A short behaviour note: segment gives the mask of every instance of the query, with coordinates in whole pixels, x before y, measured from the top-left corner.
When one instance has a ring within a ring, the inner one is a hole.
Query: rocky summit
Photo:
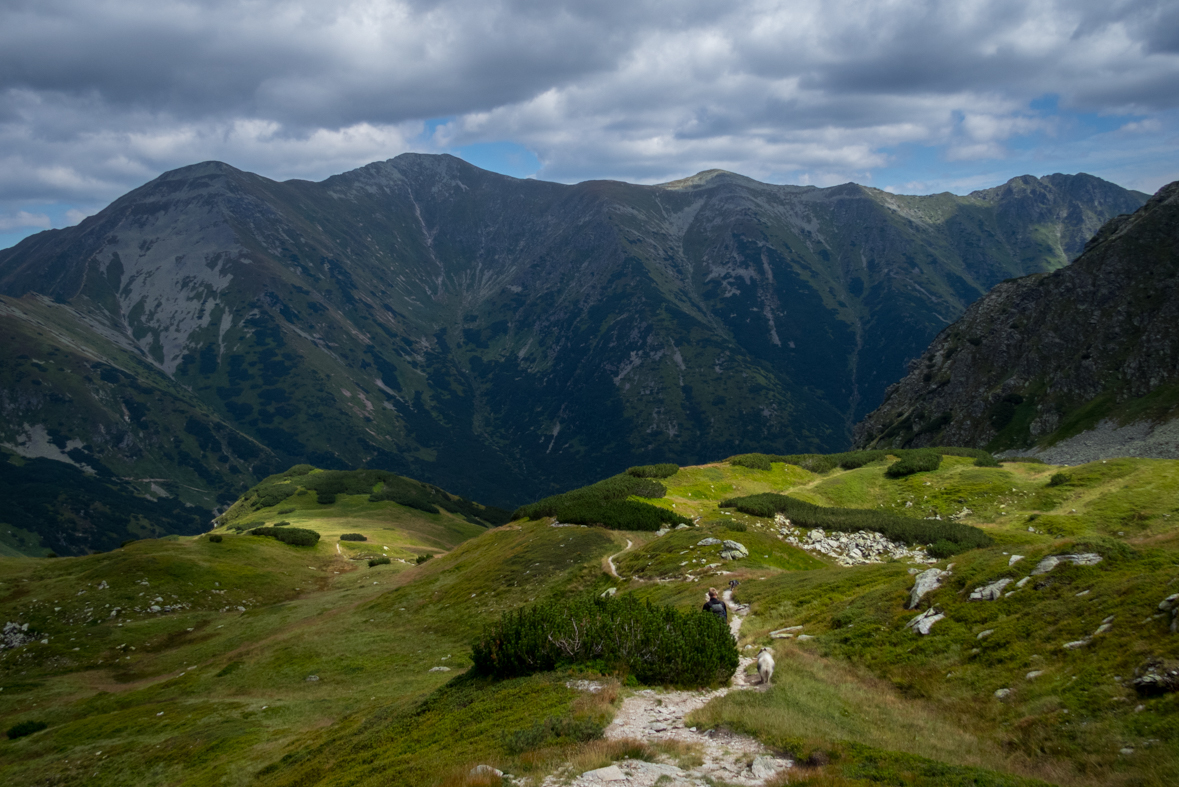
[[[649,461],[697,462],[742,451],[819,451],[845,448],[854,423],[874,407],[911,358],[979,296],[1004,279],[1066,266],[1106,219],[1138,208],[1147,197],[1086,175],[1027,177],[968,195],[899,196],[853,184],[824,188],[769,185],[718,170],[654,187],[599,181],[565,185],[493,175],[452,157],[408,154],[324,180],[279,183],[213,161],[166,173],[73,228],[39,233],[0,255],[0,444],[11,461],[0,462],[0,483],[26,506],[3,537],[7,549],[36,554],[108,548],[129,536],[195,532],[257,480],[301,462],[338,469],[366,466],[411,476],[489,504],[510,507]]]
[[[1074,464],[1118,456],[1179,457],[1179,270],[1179,184],[1165,186],[1137,212],[1112,219],[1087,243],[1083,254],[1067,268],[1004,282],[968,309],[961,319],[941,332],[921,357],[911,362],[909,375],[888,390],[883,404],[856,427],[856,445],[880,447],[958,445],[1035,454],[1053,463]]]

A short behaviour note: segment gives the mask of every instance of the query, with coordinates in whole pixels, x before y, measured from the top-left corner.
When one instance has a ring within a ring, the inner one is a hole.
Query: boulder
[[[1007,698],[1011,695],[1011,690],[1008,688],[1000,688],[994,692],[994,697],[999,700],[1003,700]]]
[[[1009,559],[1009,567],[1020,561],[1026,556],[1013,554]]]
[[[906,626],[922,635],[928,635],[933,625],[945,618],[944,614],[931,607],[931,608],[912,619]]]
[[[593,781],[608,782],[620,782],[627,781],[627,777],[622,772],[616,765],[611,765],[606,767],[584,772],[582,775],[583,778]]]
[[[928,593],[939,588],[942,579],[951,573],[947,570],[932,568],[916,575],[915,584],[911,592],[910,599],[906,609],[915,609],[922,597]]]
[[[504,776],[503,772],[489,765],[481,764],[472,768],[469,772],[469,777],[482,777],[487,776],[500,777]]]
[[[1032,571],[1030,575],[1034,576],[1047,573],[1062,563],[1067,562],[1077,566],[1092,566],[1102,561],[1101,555],[1094,553],[1079,553],[1048,556],[1042,559]]]
[[[763,781],[772,777],[781,770],[789,766],[789,762],[784,760],[780,760],[776,758],[764,756],[759,756],[754,758],[753,762],[749,765],[749,771],[752,778]]]
[[[697,543],[697,546],[708,546],[719,545],[723,542],[717,538],[708,537],[701,540]]]
[[[992,601],[997,600],[1002,594],[1003,589],[1014,580],[1010,578],[1003,578],[984,586],[977,588],[971,592],[969,599],[973,601],[977,600]]]
[[[1132,685],[1138,694],[1142,696],[1157,696],[1179,690],[1179,660],[1155,658],[1151,658],[1136,669]]]

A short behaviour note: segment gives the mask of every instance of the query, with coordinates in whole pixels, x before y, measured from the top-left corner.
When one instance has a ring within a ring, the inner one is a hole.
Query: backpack
[[[723,621],[727,621],[727,610],[723,602],[719,599],[709,601],[709,610]]]

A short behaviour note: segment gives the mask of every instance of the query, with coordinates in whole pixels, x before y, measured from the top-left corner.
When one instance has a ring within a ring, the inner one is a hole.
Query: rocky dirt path
[[[672,691],[642,690],[627,698],[605,733],[606,739],[636,739],[652,743],[676,741],[695,751],[703,762],[690,767],[680,767],[669,762],[652,763],[636,760],[625,760],[604,768],[583,773],[571,779],[569,774],[553,776],[544,782],[544,787],[569,784],[573,787],[594,787],[605,784],[613,784],[619,787],[652,787],[658,782],[661,787],[706,787],[708,778],[736,785],[759,787],[791,765],[791,761],[775,756],[754,738],[722,730],[704,731],[685,726],[685,716],[733,690],[761,690],[757,676],[746,677],[746,669],[755,659],[745,656],[741,660],[730,686],[712,691]],[[736,639],[747,609],[734,603],[730,591],[723,595],[730,610],[730,629]]]
[[[631,540],[627,538],[627,543],[625,548],[619,552],[606,558],[606,563],[605,568],[610,575],[616,578],[620,578],[618,574],[614,563],[614,559],[621,556],[631,549],[633,545]]]

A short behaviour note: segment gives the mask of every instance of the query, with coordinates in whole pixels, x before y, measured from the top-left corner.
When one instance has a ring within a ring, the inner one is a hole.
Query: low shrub
[[[662,463],[660,464],[643,465],[631,467],[626,470],[626,474],[639,478],[667,478],[676,474],[680,469],[678,465],[669,463]]]
[[[1000,467],[1001,465],[999,461],[989,454],[985,457],[977,457],[974,463],[974,466],[981,467]]]
[[[1072,477],[1067,473],[1063,472],[1059,472],[1052,475],[1048,481],[1047,486],[1054,487],[1063,485],[1071,481]]]
[[[213,543],[221,543],[223,540],[223,536],[220,534],[214,534],[209,536],[208,540]]]
[[[286,527],[291,525],[290,521],[283,520],[283,521],[274,522],[273,527]]]
[[[29,735],[45,729],[48,727],[47,723],[39,721],[23,721],[7,729],[6,734],[9,739],[15,739]]]
[[[390,564],[391,562],[390,558],[386,556],[377,556],[379,557],[371,558],[368,562],[369,567],[373,567],[379,565],[383,565]]]
[[[1044,460],[1040,458],[1032,456],[1014,456],[1005,458],[1001,461],[1006,462],[1025,463],[1046,464]]]
[[[358,533],[346,533],[339,536],[339,541],[350,541],[363,542],[367,541],[367,537]]]
[[[278,509],[276,513],[281,516],[295,512],[297,509],[293,507],[288,507],[286,508]]]
[[[426,553],[417,556],[415,560],[415,564],[420,565],[432,559],[434,555],[430,553]]]
[[[620,474],[583,488],[552,496],[519,508],[512,514],[512,519],[525,518],[536,519],[550,516],[571,524],[599,525],[609,529],[655,531],[668,524],[673,526],[685,522],[684,516],[628,497],[657,498],[666,495],[666,488],[658,481],[626,474]]]
[[[577,665],[589,664],[631,674],[647,685],[666,684],[697,687],[723,683],[732,676],[738,665],[738,652],[726,624],[716,616],[695,610],[688,612],[636,600],[632,595],[605,599],[590,594],[549,601],[505,613],[498,621],[490,625],[472,649],[473,672],[498,678],[522,676]]]
[[[942,455],[932,450],[921,450],[911,452],[888,467],[885,471],[885,475],[890,478],[900,478],[920,472],[934,471],[940,467]]]
[[[862,530],[877,532],[889,539],[912,545],[928,545],[942,552],[951,551],[940,557],[990,545],[993,541],[985,532],[975,527],[951,521],[917,519],[879,510],[824,507],[776,493],[764,493],[725,500],[719,506],[726,508],[734,508],[749,515],[768,518],[780,513],[789,518],[794,526],[851,532]]]
[[[320,538],[320,533],[308,529],[289,527],[280,528],[266,527],[260,527],[249,531],[250,535],[271,537],[285,544],[297,546],[314,546]]]
[[[551,716],[542,721],[538,720],[530,727],[509,732],[504,737],[504,748],[511,754],[516,755],[565,742],[575,742],[582,743],[601,738],[606,725],[600,721],[589,717],[557,717]]]

